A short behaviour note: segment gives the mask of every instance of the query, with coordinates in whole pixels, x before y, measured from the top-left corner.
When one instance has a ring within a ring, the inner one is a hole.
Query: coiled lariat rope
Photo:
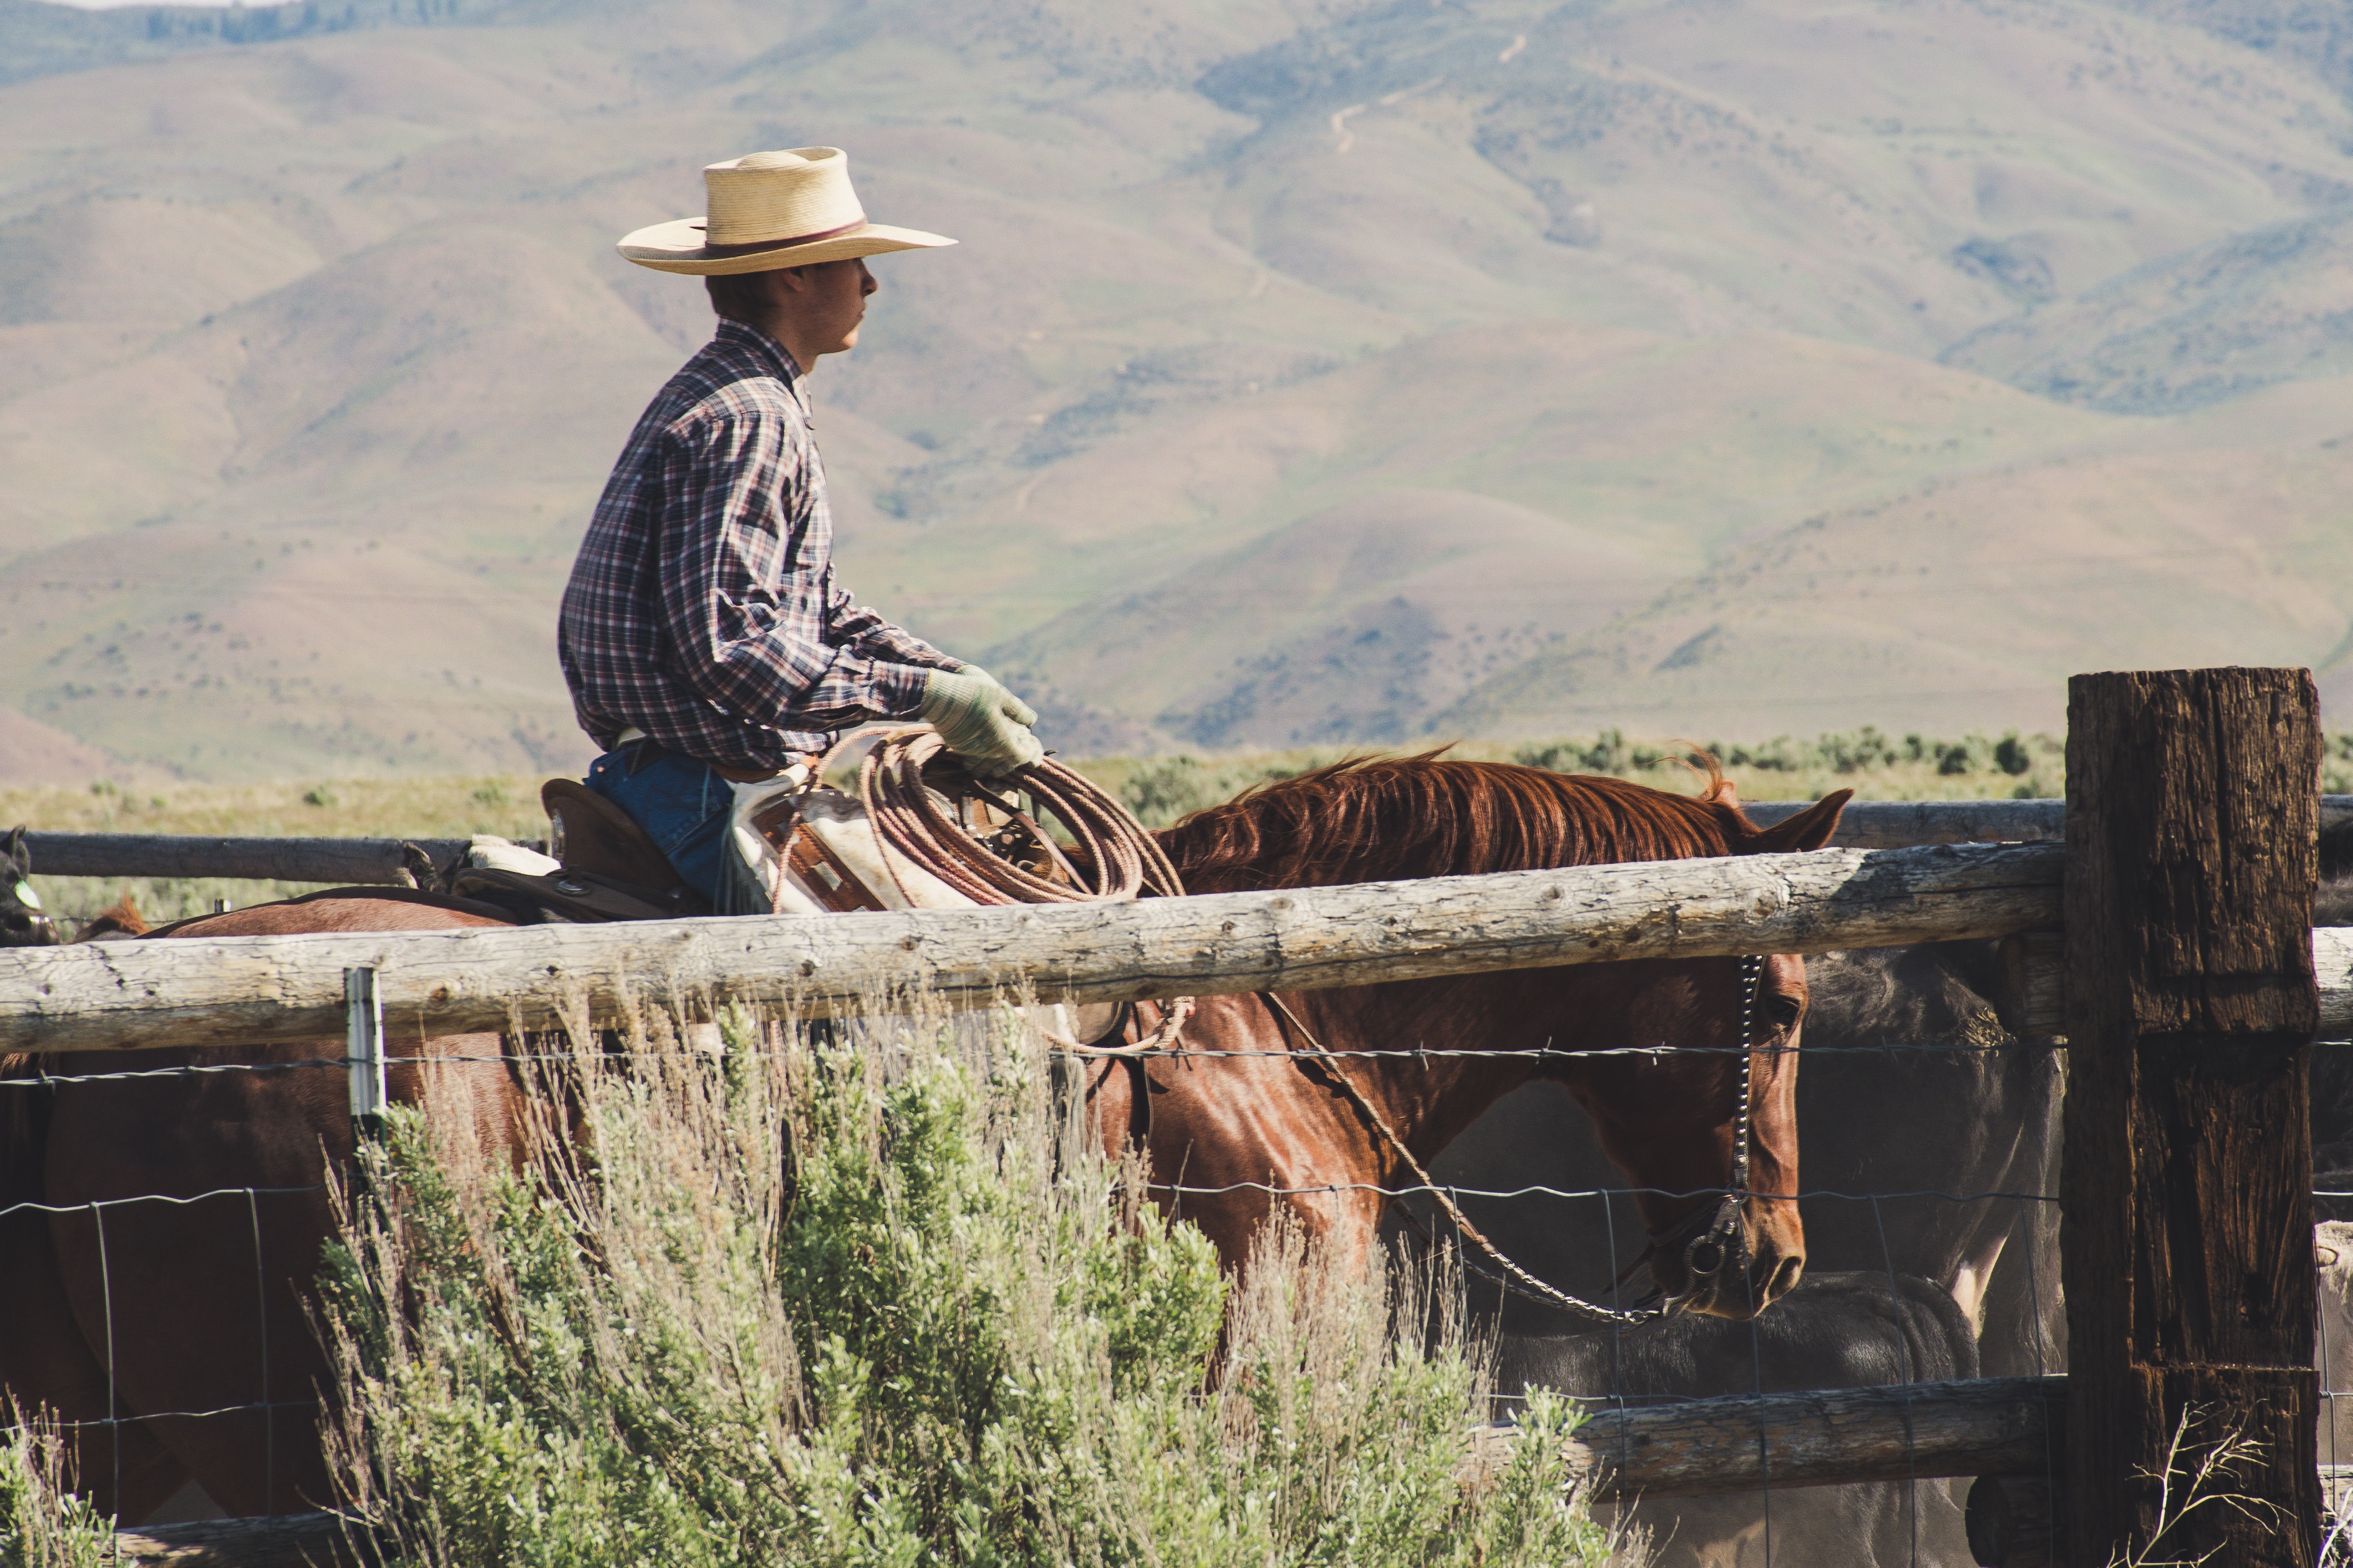
[[[891,848],[977,905],[1126,900],[1145,895],[1179,896],[1181,879],[1155,839],[1118,801],[1082,775],[1050,758],[1020,770],[997,787],[974,776],[969,793],[1016,823],[1036,844],[1060,877],[1042,876],[993,849],[952,816],[944,796],[924,779],[924,769],[947,753],[939,735],[926,727],[892,735],[872,749],[860,763],[860,791],[871,826]],[[1028,793],[1042,815],[1050,815],[1074,841],[1063,847],[1018,803],[1015,790]]]

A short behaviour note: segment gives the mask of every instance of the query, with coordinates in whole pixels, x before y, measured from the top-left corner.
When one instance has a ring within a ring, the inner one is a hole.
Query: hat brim
[[[905,250],[939,247],[956,244],[956,240],[927,232],[869,224],[849,233],[799,246],[743,254],[712,254],[707,246],[702,218],[676,220],[642,228],[625,237],[617,246],[620,255],[631,262],[658,270],[691,275],[730,275],[783,268]]]

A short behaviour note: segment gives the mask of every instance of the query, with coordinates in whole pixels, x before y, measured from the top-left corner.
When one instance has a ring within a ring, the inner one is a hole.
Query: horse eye
[[[1804,1008],[1795,998],[1785,995],[1776,995],[1767,999],[1764,1010],[1768,1020],[1777,1027],[1784,1030],[1794,1028],[1802,1017]]]

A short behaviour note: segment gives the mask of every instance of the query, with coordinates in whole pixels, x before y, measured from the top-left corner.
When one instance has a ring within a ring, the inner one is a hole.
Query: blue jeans
[[[744,879],[735,868],[735,858],[728,832],[733,801],[731,785],[703,763],[666,751],[632,773],[633,747],[603,754],[591,766],[584,781],[586,786],[620,806],[643,828],[666,856],[683,883],[704,896],[722,913],[738,912]]]

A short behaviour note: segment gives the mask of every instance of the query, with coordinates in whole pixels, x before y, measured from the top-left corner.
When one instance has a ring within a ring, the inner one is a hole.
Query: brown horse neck
[[[1477,983],[1449,980],[1402,982],[1358,989],[1283,994],[1276,1012],[1293,1050],[1379,1053],[1367,1056],[1339,1056],[1321,1064],[1345,1078],[1418,1161],[1427,1163],[1503,1098],[1539,1076],[1546,1044],[1530,1020],[1533,1009],[1509,1005],[1500,992],[1511,987],[1505,976]],[[1399,1164],[1391,1151],[1382,1150],[1384,1166]]]

